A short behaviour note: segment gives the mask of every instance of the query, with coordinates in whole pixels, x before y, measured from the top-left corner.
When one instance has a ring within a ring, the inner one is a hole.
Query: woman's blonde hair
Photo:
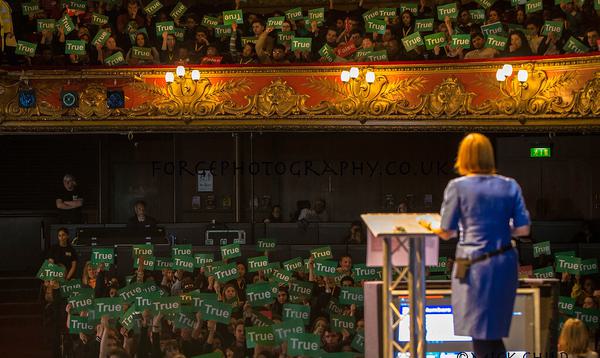
[[[496,172],[493,148],[489,139],[484,135],[477,133],[469,133],[460,143],[456,162],[454,167],[460,175],[475,174],[495,174]]]
[[[558,340],[558,349],[565,352],[568,354],[585,354],[588,352],[589,334],[585,325],[580,319],[570,318],[564,324]]]

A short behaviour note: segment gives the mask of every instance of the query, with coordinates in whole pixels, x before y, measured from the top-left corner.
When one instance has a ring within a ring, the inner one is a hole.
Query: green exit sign
[[[550,158],[551,156],[551,148],[549,147],[532,147],[534,148],[530,148],[530,157],[533,158]]]

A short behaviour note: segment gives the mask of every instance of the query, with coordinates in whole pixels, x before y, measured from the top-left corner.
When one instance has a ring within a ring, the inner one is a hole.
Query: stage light
[[[350,70],[350,78],[358,78],[359,74],[359,69],[356,67],[352,67]]]
[[[120,89],[116,89],[110,90],[111,89],[107,90],[107,105],[109,109],[125,108],[125,100],[124,91]]]
[[[165,75],[165,80],[167,84],[173,83],[174,81],[174,76],[173,72],[167,72]]]
[[[349,81],[350,79],[350,72],[348,71],[342,71],[341,76],[341,81],[345,83]]]
[[[18,91],[18,99],[19,107],[24,108],[31,108],[35,106],[36,104],[36,97],[35,90],[33,89],[22,89]]]
[[[200,79],[200,71],[198,70],[194,70],[191,72],[191,76],[192,80],[197,81],[201,80]]]
[[[185,70],[184,66],[178,66],[176,69],[176,73],[178,77],[183,78],[185,74]]]
[[[504,64],[502,68],[502,70],[504,74],[505,77],[509,77],[511,76],[513,72],[513,68],[512,65],[508,64]]]
[[[64,108],[75,108],[79,107],[79,96],[77,92],[75,91],[62,91],[60,96],[63,109]]]
[[[502,68],[500,69],[498,69],[496,73],[496,77],[497,81],[501,82],[505,81],[506,77],[504,72]]]
[[[528,72],[525,70],[519,70],[517,74],[518,81],[522,83],[524,83],[527,81],[528,77]]]
[[[368,71],[366,74],[366,79],[367,83],[374,83],[375,81],[375,73],[371,71]]]

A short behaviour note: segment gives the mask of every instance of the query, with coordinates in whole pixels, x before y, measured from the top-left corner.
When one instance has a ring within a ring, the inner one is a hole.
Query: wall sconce
[[[517,77],[519,82],[521,82],[521,84],[524,84],[528,79],[528,73],[526,70],[522,69],[518,71]]]
[[[507,78],[511,77],[513,73],[513,69],[512,65],[508,64],[506,64],[501,68],[496,71],[496,77],[497,81],[501,82],[505,82]],[[527,70],[523,69],[520,69],[517,73],[517,79],[520,83],[521,85],[525,85],[528,79],[528,74]]]
[[[352,79],[357,80],[355,81],[360,81],[360,70],[356,67],[352,67],[349,71],[347,70],[342,71],[341,76],[341,80],[343,83],[347,83]],[[375,82],[376,78],[375,73],[368,69],[364,75],[364,79],[367,83],[371,84]]]
[[[190,72],[186,71],[185,67],[183,66],[178,66],[176,69],[175,73],[171,72],[169,72],[165,73],[165,81],[167,84],[171,84],[175,82],[175,75],[177,76],[179,80],[183,80],[189,72],[190,75],[189,78],[194,81],[199,81],[201,77],[201,74],[199,70],[193,70]]]

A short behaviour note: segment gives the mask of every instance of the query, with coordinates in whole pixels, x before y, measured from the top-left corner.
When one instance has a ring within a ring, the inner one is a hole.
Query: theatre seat
[[[305,244],[315,245],[319,244],[318,235],[318,227],[317,223],[309,223],[305,224],[299,223],[271,223],[265,224],[266,228],[266,238],[275,239],[278,244],[290,244],[294,245]],[[256,239],[263,238],[256,235]]]

